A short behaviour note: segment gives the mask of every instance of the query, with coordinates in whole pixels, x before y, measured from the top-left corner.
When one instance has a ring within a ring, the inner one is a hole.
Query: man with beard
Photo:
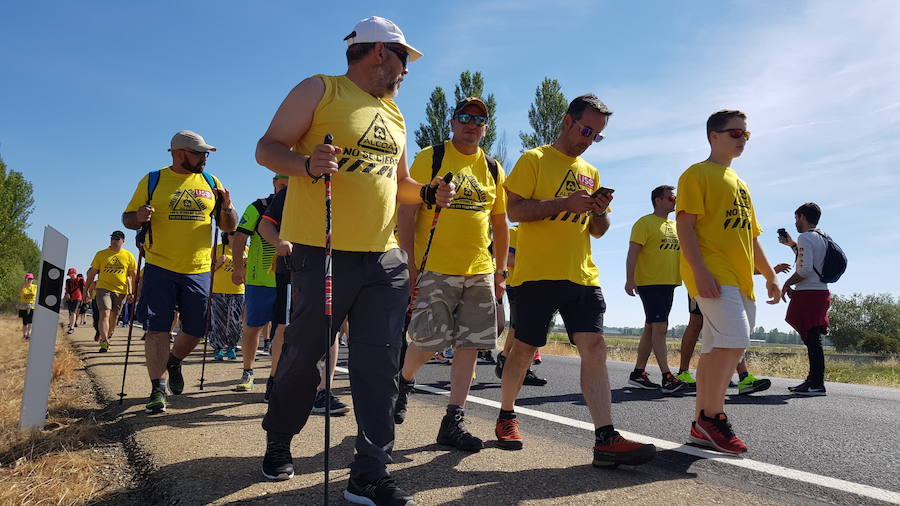
[[[394,237],[396,205],[422,203],[447,207],[451,203],[453,185],[444,184],[439,178],[424,186],[410,178],[406,160],[406,123],[393,99],[407,71],[407,61],[414,61],[423,55],[407,43],[401,30],[388,19],[372,17],[361,20],[346,38],[348,71],[340,76],[317,75],[306,79],[289,92],[257,146],[256,161],[277,173],[290,176],[280,237],[293,243],[291,258],[292,284],[298,291],[263,425],[268,437],[262,468],[265,478],[285,480],[294,475],[290,445],[292,437],[302,429],[309,417],[320,377],[316,362],[324,356],[330,340],[324,310],[325,220],[323,175],[333,175],[333,322],[342,322],[347,315],[354,333],[349,342],[349,372],[358,430],[346,499],[359,504],[414,504],[412,496],[398,487],[387,471],[394,440],[394,404],[398,394],[398,374],[409,285],[407,259]],[[333,135],[332,144],[322,144],[327,134]]]
[[[157,413],[166,411],[166,376],[168,372],[168,388],[176,395],[183,391],[184,381],[181,371],[181,360],[193,350],[206,332],[206,316],[210,285],[212,221],[215,213],[220,228],[227,232],[235,231],[238,217],[231,202],[230,193],[214,175],[204,173],[207,157],[215,148],[207,144],[199,134],[184,130],[173,136],[170,146],[172,165],[146,175],[139,183],[122,217],[122,222],[127,228],[136,230],[146,226],[145,248],[146,264],[142,278],[138,314],[145,315],[148,324],[145,339],[147,367],[151,382],[151,396],[145,408],[148,413]],[[181,329],[170,350],[169,339],[176,308],[180,311]]]

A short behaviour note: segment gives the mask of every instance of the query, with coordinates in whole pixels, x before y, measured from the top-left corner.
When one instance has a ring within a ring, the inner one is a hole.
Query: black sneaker
[[[788,387],[788,391],[795,392],[800,389],[805,389],[809,387],[809,380],[805,380],[796,386]]]
[[[464,426],[464,410],[460,407],[451,412],[447,412],[443,417],[437,438],[437,444],[452,446],[460,450],[470,452],[479,452],[483,447],[483,441],[469,433]]]
[[[262,469],[263,476],[268,479],[282,481],[290,479],[294,476],[294,471],[292,457],[290,449],[290,440],[276,440],[269,438],[267,433],[267,441],[266,452],[263,460]]]
[[[675,393],[683,391],[687,389],[687,385],[683,382],[677,378],[670,372],[663,375],[661,386],[661,392],[668,394]]]
[[[274,383],[274,378],[273,376],[269,376],[266,382],[266,386],[264,394],[264,399],[263,397],[264,402],[268,403],[269,401],[270,396],[270,392]]]
[[[652,390],[660,389],[660,385],[653,382],[646,371],[638,373],[633,371],[629,377],[628,384],[631,386],[643,389],[654,389]]]
[[[485,350],[483,351],[479,351],[478,354],[478,358],[488,363],[492,364],[496,364],[496,362],[490,350]]]
[[[317,392],[311,412],[314,414],[325,414],[327,408],[331,415],[338,415],[345,414],[350,411],[350,407],[338,399],[333,395],[327,395],[325,391],[324,390]]]
[[[496,360],[496,364],[494,370],[495,374],[498,379],[502,379],[503,370],[505,363],[506,357],[501,354],[503,353],[498,353]]]
[[[416,503],[412,495],[399,488],[391,476],[386,476],[370,482],[362,482],[358,481],[352,477],[349,480],[347,488],[344,492],[344,497],[349,503],[368,505],[373,506],[377,505],[392,506],[414,506]]]
[[[401,424],[404,422],[407,410],[408,398],[409,393],[414,389],[415,381],[407,382],[401,375],[399,379],[399,390],[397,399],[395,403],[394,420],[397,425]]]
[[[523,380],[523,385],[534,386],[545,386],[548,382],[546,379],[538,377],[531,368],[529,368]]]
[[[172,394],[177,395],[182,393],[184,388],[184,379],[182,373],[182,365],[180,360],[177,364],[168,364],[167,367],[169,388]]]
[[[793,390],[793,393],[803,396],[827,396],[826,388],[822,385],[812,385],[811,383],[807,383],[806,385],[798,387]]]

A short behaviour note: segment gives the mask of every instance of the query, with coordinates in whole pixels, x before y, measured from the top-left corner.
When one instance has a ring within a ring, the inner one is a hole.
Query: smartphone
[[[602,187],[601,187],[595,191],[591,196],[593,198],[597,197],[598,195],[602,194],[607,196],[612,194],[615,190],[610,188]]]
[[[785,228],[778,228],[777,232],[779,239],[783,240],[787,240],[788,235]]]

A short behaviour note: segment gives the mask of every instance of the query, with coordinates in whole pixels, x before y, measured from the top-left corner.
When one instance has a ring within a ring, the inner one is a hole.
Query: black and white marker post
[[[38,286],[38,294],[34,312],[32,337],[30,341],[19,428],[23,430],[31,429],[38,430],[44,428],[46,417],[59,320],[68,244],[68,238],[48,225],[44,230],[42,246],[42,258]]]

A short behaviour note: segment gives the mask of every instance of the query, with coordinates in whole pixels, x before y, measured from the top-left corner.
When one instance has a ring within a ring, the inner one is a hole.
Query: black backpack
[[[433,150],[432,169],[432,180],[436,177],[441,168],[443,159],[445,154],[445,146],[443,142],[432,146]],[[487,165],[490,173],[496,184],[496,182],[498,175],[498,164],[496,160],[486,153],[484,153]]]
[[[847,258],[845,254],[840,247],[831,237],[817,229],[813,230],[820,235],[824,240],[826,244],[826,249],[824,257],[822,271],[820,272],[814,268],[814,270],[819,277],[820,281],[824,283],[832,283],[837,282],[845,271],[848,263]]]

